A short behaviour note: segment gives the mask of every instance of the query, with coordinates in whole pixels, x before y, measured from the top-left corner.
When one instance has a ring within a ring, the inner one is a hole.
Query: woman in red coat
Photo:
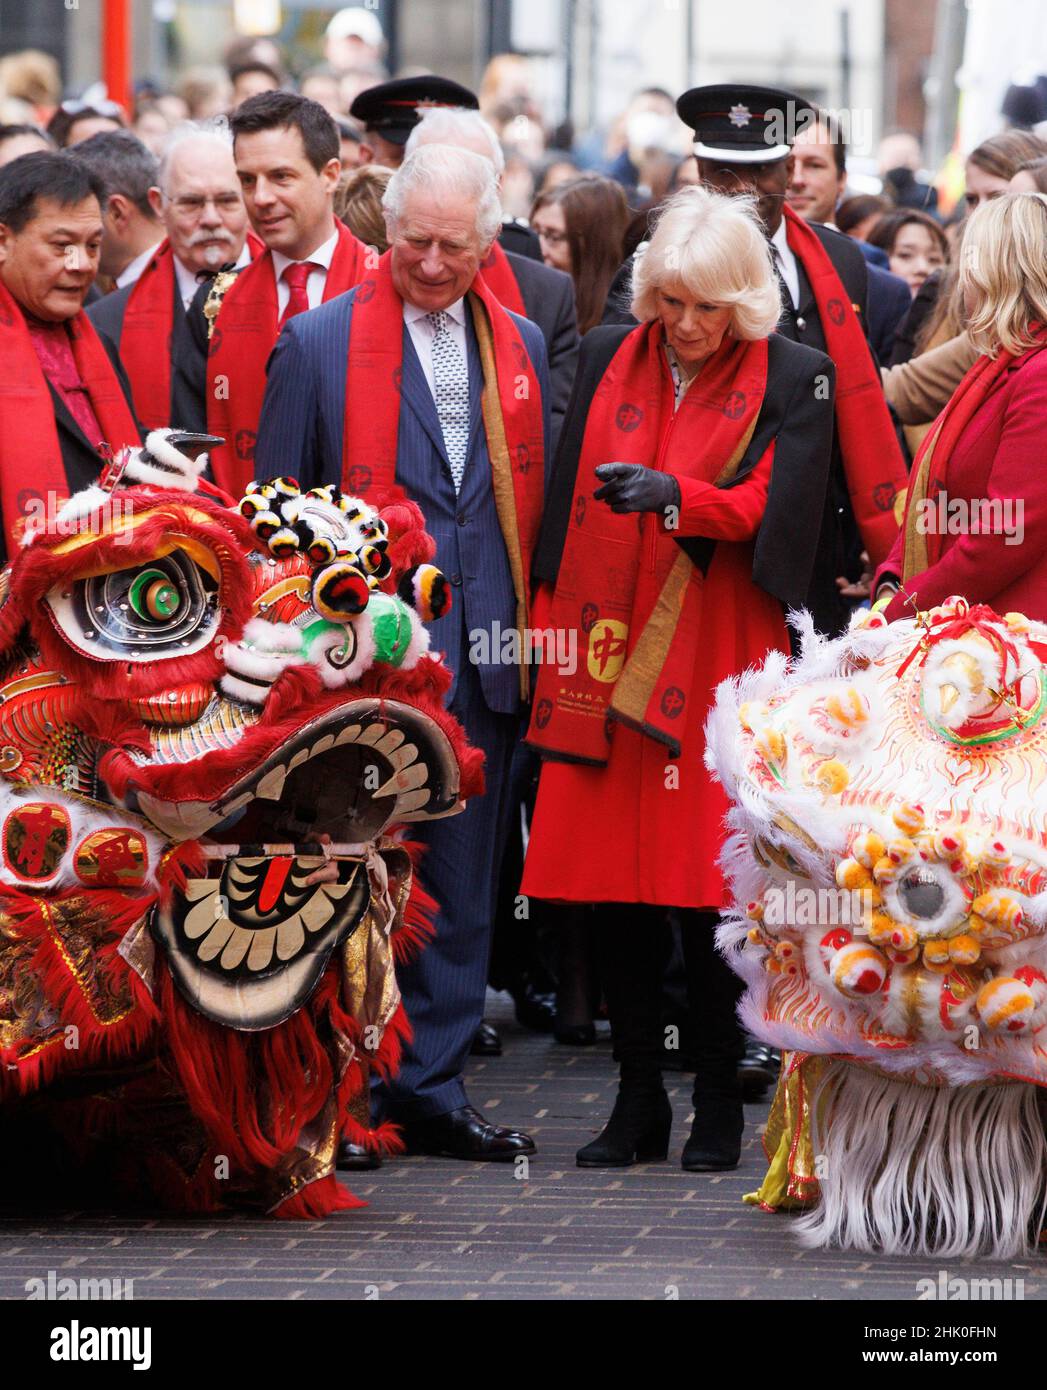
[[[971,338],[982,354],[963,379],[925,439],[912,469],[903,531],[876,578],[877,604],[891,621],[933,607],[952,595],[963,595],[973,604],[988,604],[998,612],[1018,611],[1038,620],[1047,620],[1047,472],[1044,468],[1044,442],[1047,432],[1047,195],[1015,192],[982,204],[971,217],[964,239],[960,277]]]
[[[715,950],[714,931],[725,893],[718,863],[727,800],[705,770],[703,725],[718,682],[788,645],[783,606],[801,604],[811,573],[827,485],[835,376],[830,358],[772,333],[781,309],[769,249],[751,202],[689,187],[671,199],[635,272],[633,308],[640,327],[600,327],[586,335],[548,499],[535,569],[552,597],[547,621],[570,660],[541,668],[528,739],[545,755],[523,881],[523,893],[555,901],[604,904],[597,934],[621,1083],[613,1116],[601,1136],[578,1153],[581,1165],[620,1166],[667,1153],[671,1113],[662,1082],[661,982],[670,941],[666,908],[680,909],[690,997],[701,1055],[695,1090],[695,1122],[683,1166],[698,1170],[733,1167],[738,1162],[743,1119],[736,1072],[743,1040],[735,1015],[738,985]]]

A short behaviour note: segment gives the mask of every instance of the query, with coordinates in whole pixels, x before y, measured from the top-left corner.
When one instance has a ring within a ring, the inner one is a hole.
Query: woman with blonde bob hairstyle
[[[960,282],[971,340],[980,353],[926,436],[912,468],[903,531],[876,578],[877,605],[890,621],[934,606],[955,593],[1003,612],[1016,611],[1047,621],[1047,476],[1043,468],[1043,442],[1047,424],[1047,195],[1023,192],[1002,195],[980,205],[970,219],[961,248]]]
[[[672,1113],[662,1082],[661,981],[670,941],[667,911],[673,907],[682,926],[690,1002],[700,1054],[694,1094],[695,1121],[681,1161],[694,1172],[730,1168],[738,1164],[744,1114],[736,1069],[744,1044],[735,1014],[739,985],[715,949],[714,934],[725,891],[719,865],[726,800],[705,769],[703,727],[717,684],[788,644],[783,611],[805,601],[826,497],[833,422],[834,368],[828,357],[772,332],[782,310],[770,252],[752,201],[690,187],[671,197],[634,272],[633,307],[639,326],[599,326],[586,335],[551,481],[535,567],[540,583],[534,623],[566,637],[570,661],[540,668],[528,740],[544,755],[522,892],[561,903],[598,903],[597,939],[621,1082],[614,1112],[600,1136],[577,1154],[579,1165],[620,1167],[667,1155]]]

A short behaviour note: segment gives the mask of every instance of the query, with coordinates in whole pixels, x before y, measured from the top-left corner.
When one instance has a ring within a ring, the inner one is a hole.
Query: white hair
[[[694,185],[680,190],[667,201],[644,254],[635,260],[632,281],[632,313],[642,322],[657,318],[658,290],[682,285],[693,299],[731,308],[730,329],[737,338],[756,341],[773,331],[781,314],[780,292],[773,268],[770,248],[756,212],[756,200],[750,196],[728,196]]]
[[[223,116],[218,116],[213,119],[199,122],[187,121],[181,122],[172,129],[165,142],[159,162],[158,179],[158,186],[165,191],[172,157],[175,151],[181,146],[191,141],[207,140],[214,143],[232,154],[232,137],[227,118]]]
[[[455,107],[451,108],[419,108],[423,113],[419,122],[412,130],[405,146],[405,152],[409,155],[422,145],[433,143],[462,147],[465,142],[488,144],[496,176],[500,178],[505,168],[505,156],[495,131],[477,110]]]
[[[451,209],[465,202],[476,202],[476,231],[483,247],[491,244],[501,228],[502,213],[494,171],[489,160],[467,149],[441,144],[425,144],[408,155],[389,180],[381,203],[391,230],[402,221],[408,197],[416,190],[431,194]]]

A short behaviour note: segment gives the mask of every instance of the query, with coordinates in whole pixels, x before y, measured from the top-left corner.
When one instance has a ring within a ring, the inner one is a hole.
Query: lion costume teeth
[[[412,882],[412,850],[396,827],[454,813],[480,788],[480,759],[442,703],[451,676],[429,649],[422,616],[445,610],[447,597],[418,508],[401,497],[380,510],[329,488],[302,495],[292,478],[254,484],[238,508],[198,481],[206,437],[157,430],[139,455],[116,461],[101,485],[74,499],[52,530],[34,533],[0,580],[0,1104],[32,1098],[65,1148],[126,1191],[187,1211],[243,1206],[285,1217],[315,1217],[358,1203],[333,1177],[339,1138],[378,1148],[396,1146],[396,1135],[367,1121],[368,1074],[395,1069],[406,1025],[392,963],[423,944],[432,905]],[[163,1111],[165,1124],[151,1129],[140,1117]]]
[[[759,1196],[766,1206],[818,1200],[801,1228],[806,1242],[942,1254],[1014,1253],[1031,1248],[1043,1210],[1047,1146],[1035,1106],[1035,1088],[1047,1083],[1047,626],[952,599],[914,620],[889,625],[867,612],[837,641],[818,639],[808,625],[801,657],[786,668],[780,658],[721,686],[710,720],[708,761],[734,801],[724,859],[737,906],[720,929],[720,944],[747,985],[742,1011],[748,1028],[788,1054],[768,1136],[773,1171]],[[802,1159],[808,1137],[825,1164],[816,1175]]]

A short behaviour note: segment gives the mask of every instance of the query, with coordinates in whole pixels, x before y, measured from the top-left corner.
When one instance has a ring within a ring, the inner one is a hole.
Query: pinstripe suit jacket
[[[500,635],[512,629],[515,619],[515,601],[506,549],[495,507],[490,465],[481,412],[482,370],[471,322],[467,316],[470,423],[469,444],[461,492],[456,496],[435,404],[409,332],[403,327],[403,361],[396,480],[421,508],[437,546],[435,562],[452,582],[452,611],[432,626],[433,649],[444,651],[451,670],[457,673],[473,651],[485,702],[494,713],[513,714],[520,709],[517,664],[504,661]],[[303,487],[341,482],[346,373],[355,289],[287,322],[271,355],[255,456],[255,476],[296,475]],[[549,466],[549,377],[543,335],[531,321],[513,315],[540,382],[545,420],[547,478]],[[454,699],[457,677],[448,698]]]

